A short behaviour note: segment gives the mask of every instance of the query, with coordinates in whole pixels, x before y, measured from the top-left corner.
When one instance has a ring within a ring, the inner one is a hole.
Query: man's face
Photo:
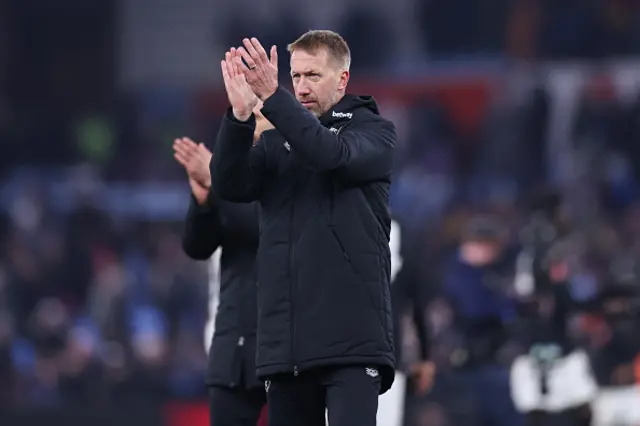
[[[334,106],[344,94],[349,78],[349,72],[343,69],[329,54],[328,49],[321,49],[311,52],[298,49],[292,52],[290,61],[291,73],[295,95],[305,108],[318,117]]]
[[[481,240],[472,240],[463,243],[461,249],[462,257],[467,264],[478,267],[489,265],[497,259],[500,251],[499,246],[496,242]]]

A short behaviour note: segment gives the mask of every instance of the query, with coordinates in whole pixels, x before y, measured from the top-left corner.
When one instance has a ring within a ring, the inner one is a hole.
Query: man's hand
[[[236,63],[238,68],[244,75],[251,89],[260,100],[264,101],[276,92],[278,85],[278,60],[277,49],[275,45],[271,47],[270,58],[267,54],[260,42],[255,38],[242,40],[244,47],[238,47],[239,56],[236,56]],[[241,59],[244,59],[244,64]]]
[[[199,205],[203,205],[206,201],[211,185],[211,178],[209,166],[212,158],[212,153],[202,144],[197,144],[188,138],[182,138],[174,140],[174,158],[186,169],[193,195]]]
[[[422,361],[415,364],[411,367],[411,375],[413,379],[415,385],[415,389],[416,393],[420,395],[425,393],[432,387],[435,375],[435,366],[432,362],[426,361]]]
[[[238,52],[235,48],[231,48],[225,55],[225,60],[221,61],[221,68],[225,87],[235,118],[241,121],[246,121],[251,117],[252,111],[258,102],[258,99],[248,84],[244,74],[240,69],[240,66],[244,66]]]

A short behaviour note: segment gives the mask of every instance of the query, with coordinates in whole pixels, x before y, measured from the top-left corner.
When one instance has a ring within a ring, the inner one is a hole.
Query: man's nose
[[[309,86],[304,81],[300,81],[297,85],[296,87],[296,91],[298,95],[308,95],[310,92]]]

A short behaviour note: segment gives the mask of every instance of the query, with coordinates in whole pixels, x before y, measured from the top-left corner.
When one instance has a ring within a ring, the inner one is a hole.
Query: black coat
[[[213,186],[222,197],[232,201],[261,201],[261,233],[258,257],[259,279],[258,297],[259,315],[257,355],[257,373],[262,379],[280,373],[297,374],[302,371],[323,366],[348,365],[378,366],[381,371],[383,393],[393,382],[395,364],[390,294],[390,255],[389,244],[390,218],[388,204],[391,172],[396,135],[393,124],[379,116],[375,101],[369,97],[345,96],[333,109],[318,119],[311,114],[286,90],[280,89],[265,101],[262,112],[277,130],[266,131],[256,146],[251,147],[255,118],[243,123],[235,120],[230,110],[224,119],[219,133],[211,168]]]
[[[255,348],[257,321],[257,279],[256,256],[258,244],[259,208],[258,203],[244,204],[232,203],[218,199],[211,190],[206,204],[200,207],[192,197],[187,217],[183,241],[184,250],[189,257],[198,260],[208,260],[218,247],[222,247],[220,266],[221,271],[217,314],[215,320],[215,330],[209,354],[209,363],[206,381],[208,385],[215,385],[233,387],[241,386],[250,388],[264,385],[255,378]]]

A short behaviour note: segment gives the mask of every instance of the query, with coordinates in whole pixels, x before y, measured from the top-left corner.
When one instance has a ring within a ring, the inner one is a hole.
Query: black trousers
[[[376,426],[376,419],[381,381],[377,369],[363,366],[350,366],[348,367],[324,368],[301,373],[299,376],[287,375],[276,376],[266,382],[268,406],[268,426],[325,426],[325,409],[327,409],[329,426]]]
[[[556,413],[547,413],[539,411],[530,412],[526,414],[525,425],[528,426],[589,426],[592,421],[592,417],[591,406],[585,405]]]
[[[266,395],[263,388],[246,389],[244,388],[232,388],[217,386],[210,386],[209,390],[210,426],[256,426],[262,409],[266,402]]]

